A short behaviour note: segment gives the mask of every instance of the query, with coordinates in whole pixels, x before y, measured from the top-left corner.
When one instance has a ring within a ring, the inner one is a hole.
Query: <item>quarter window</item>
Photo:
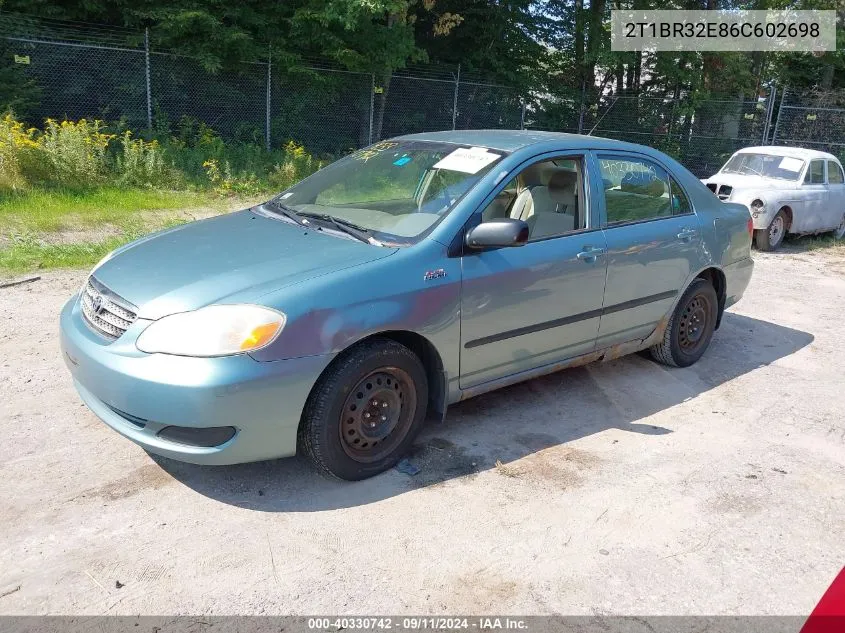
[[[587,207],[584,202],[582,158],[567,158],[545,160],[530,165],[516,175],[482,212],[482,222],[508,218],[524,220],[529,225],[529,242],[563,235],[587,228]]]
[[[674,215],[682,215],[692,213],[692,208],[685,193],[675,179],[670,176],[672,209]]]
[[[600,170],[602,179],[608,225],[642,221],[672,216],[675,201],[670,198],[669,176],[663,168],[645,159],[622,157],[604,157],[599,159]],[[681,194],[677,200],[678,207],[673,214],[689,212],[689,201],[678,186],[675,192]]]
[[[843,175],[842,167],[837,163],[832,161],[828,161],[828,176],[829,184],[845,184],[845,178]]]
[[[824,172],[825,168],[825,161],[821,160],[812,160],[805,177],[805,184],[824,184],[825,178]]]

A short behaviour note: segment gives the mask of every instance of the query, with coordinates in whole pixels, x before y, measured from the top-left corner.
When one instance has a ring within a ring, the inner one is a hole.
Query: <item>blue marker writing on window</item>
[[[408,156],[403,156],[392,163],[397,166],[402,166],[406,164],[412,160],[412,158]]]

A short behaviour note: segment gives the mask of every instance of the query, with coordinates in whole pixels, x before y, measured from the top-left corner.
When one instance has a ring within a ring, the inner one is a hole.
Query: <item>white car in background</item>
[[[774,146],[747,147],[735,153],[715,175],[702,181],[720,200],[743,204],[748,207],[753,220],[755,243],[760,250],[773,250],[779,247],[786,234],[811,234],[832,231],[839,240],[845,235],[845,173],[839,160],[831,154],[808,149]]]

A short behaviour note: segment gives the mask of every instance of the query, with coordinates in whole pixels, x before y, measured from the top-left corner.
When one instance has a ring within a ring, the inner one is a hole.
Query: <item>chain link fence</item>
[[[582,94],[572,91],[553,99],[548,98],[527,106],[525,127],[594,135],[650,146],[672,155],[698,176],[705,177],[717,171],[731,154],[742,147],[764,144],[772,103],[769,95],[754,99],[717,97],[706,100],[697,100],[686,95],[680,95],[675,98],[665,98],[646,95],[605,95],[594,105],[585,104]]]
[[[22,21],[0,15],[0,45],[5,63],[18,77],[17,87],[28,97],[16,104],[16,114],[36,126],[48,118],[96,118],[107,121],[122,121],[128,128],[167,131],[184,119],[206,124],[226,141],[260,143],[270,149],[293,140],[319,155],[339,155],[391,136],[428,130],[520,127],[522,108],[520,95],[512,88],[489,83],[478,77],[461,76],[460,68],[416,67],[385,75],[348,71],[320,61],[291,69],[266,61],[240,64],[211,73],[195,58],[150,49],[149,33],[119,34],[122,45],[96,42],[100,31],[45,28],[39,21]]]
[[[122,121],[128,128],[170,132],[183,121],[206,124],[227,141],[262,144],[271,149],[293,140],[317,155],[336,156],[385,138],[413,132],[455,129],[533,129],[597,135],[648,145],[674,156],[700,178],[713,174],[733,152],[745,146],[771,144],[806,146],[845,155],[845,94],[819,93],[804,95],[774,89],[758,98],[712,97],[706,100],[682,93],[668,99],[647,94],[605,94],[591,100],[584,89],[557,88],[553,94],[523,94],[511,87],[494,84],[451,67],[416,66],[384,75],[349,71],[318,60],[292,69],[269,61],[243,63],[212,73],[197,59],[158,50],[150,46],[150,33],[86,25],[66,25],[4,14],[0,16],[0,69],[15,94],[12,103],[18,116],[37,126],[46,118],[97,118],[107,121]]]
[[[787,90],[783,90],[772,132],[771,144],[805,147],[828,152],[837,156],[845,163],[845,91],[836,91],[800,93]]]

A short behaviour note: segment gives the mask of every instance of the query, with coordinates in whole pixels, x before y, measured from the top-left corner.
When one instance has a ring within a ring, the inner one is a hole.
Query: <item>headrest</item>
[[[524,169],[520,174],[518,180],[521,188],[526,188],[540,186],[545,184],[544,177],[547,177],[543,164],[544,163],[536,163]]]
[[[548,183],[548,189],[549,195],[556,203],[568,203],[577,195],[576,191],[578,176],[576,172],[567,170],[556,170],[551,176]]]

